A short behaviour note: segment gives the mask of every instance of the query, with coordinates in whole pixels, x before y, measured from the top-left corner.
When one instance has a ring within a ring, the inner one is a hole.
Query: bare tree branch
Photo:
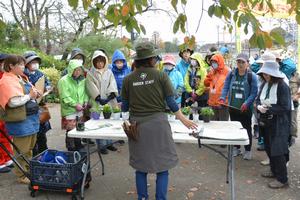
[[[23,29],[24,28],[20,21],[19,20],[16,14],[16,12],[13,0],[10,0],[12,10],[13,16],[18,25]]]

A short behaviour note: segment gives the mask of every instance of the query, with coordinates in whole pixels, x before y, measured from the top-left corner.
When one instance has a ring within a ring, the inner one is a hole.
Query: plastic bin
[[[74,152],[70,151],[60,151],[58,152],[63,152],[66,156],[68,162],[64,164],[41,162],[40,159],[43,153],[47,152],[55,155],[58,151],[56,150],[49,150],[49,149],[34,157],[30,162],[31,186],[31,196],[34,197],[37,190],[61,191],[73,194],[72,198],[78,194],[80,190],[83,178],[84,172],[87,168],[86,166],[87,154],[86,152],[79,152],[81,157],[78,162],[74,162]]]

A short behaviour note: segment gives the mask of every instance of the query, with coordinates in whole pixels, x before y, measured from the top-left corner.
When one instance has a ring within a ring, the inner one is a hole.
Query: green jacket
[[[72,60],[69,62],[68,69],[68,74],[67,74],[60,79],[58,83],[58,88],[61,104],[61,113],[62,117],[63,117],[77,113],[75,108],[77,104],[79,104],[83,105],[83,104],[88,102],[88,97],[86,93],[85,86],[85,79],[83,75],[82,76],[79,80],[74,80],[72,76],[73,73],[76,68],[81,67],[82,67],[82,63],[80,61],[76,60]]]
[[[195,53],[190,57],[197,60],[200,67],[198,68],[196,68],[196,76],[200,76],[201,78],[200,82],[199,84],[195,86],[195,93],[199,96],[201,96],[205,91],[204,80],[206,76],[207,72],[205,61],[203,60],[201,55],[199,53]],[[188,93],[192,92],[191,82],[193,78],[196,78],[191,74],[192,70],[192,66],[190,65],[184,78],[184,86],[186,90]]]

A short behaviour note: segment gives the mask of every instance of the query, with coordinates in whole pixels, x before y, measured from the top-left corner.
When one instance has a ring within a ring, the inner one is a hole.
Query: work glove
[[[194,102],[195,101],[196,101],[198,97],[199,96],[195,93],[192,93],[192,96],[191,96]]]
[[[75,107],[76,111],[79,112],[83,110],[83,106],[81,104],[77,104]]]
[[[225,100],[223,99],[219,99],[218,103],[222,105],[226,104],[225,103]]]
[[[105,99],[102,99],[100,95],[98,95],[95,99],[95,101],[102,105],[103,105],[107,104],[109,100]]]
[[[240,108],[241,112],[246,112],[248,109],[247,105],[246,105],[244,102]]]
[[[268,108],[264,106],[260,105],[258,105],[257,108],[260,112],[260,113],[264,113],[263,114],[267,112]]]

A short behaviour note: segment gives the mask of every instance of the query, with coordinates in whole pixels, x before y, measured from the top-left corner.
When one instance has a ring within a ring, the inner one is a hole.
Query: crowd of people
[[[148,198],[147,187],[147,173],[157,173],[156,199],[166,199],[168,182],[168,170],[176,166],[178,161],[174,143],[167,117],[166,111],[171,111],[188,128],[194,129],[198,126],[192,120],[192,114],[188,120],[181,112],[180,108],[190,106],[199,109],[209,106],[214,110],[213,120],[222,121],[239,121],[247,131],[249,142],[242,151],[239,145],[234,148],[234,156],[243,155],[243,159],[248,160],[252,159],[252,137],[258,137],[258,150],[265,150],[269,159],[263,163],[271,167],[261,176],[275,179],[269,183],[269,187],[274,188],[284,187],[288,184],[287,165],[289,158],[289,147],[297,136],[297,114],[298,100],[300,96],[300,78],[296,68],[296,64],[289,58],[284,57],[276,52],[266,51],[255,59],[251,64],[248,55],[241,53],[234,58],[236,65],[232,69],[225,65],[223,54],[215,49],[203,58],[201,54],[188,48],[179,51],[180,60],[176,63],[176,58],[172,54],[167,54],[161,59],[158,50],[151,42],[144,41],[137,44],[135,48],[136,54],[130,67],[123,53],[116,49],[109,64],[109,56],[104,49],[98,49],[93,52],[90,63],[85,63],[87,59],[82,50],[78,48],[73,49],[67,68],[62,72],[62,76],[57,85],[61,106],[61,118],[62,129],[66,130],[66,148],[70,151],[82,150],[84,142],[95,143],[92,141],[68,137],[68,132],[76,127],[76,122],[89,120],[89,115],[86,111],[92,108],[108,104],[112,107],[120,107],[122,111],[130,113],[130,121],[138,123],[138,130],[140,134],[138,141],[129,140],[130,165],[136,170],[136,183],[138,199]],[[2,134],[8,134],[24,155],[30,159],[32,155],[36,155],[48,148],[46,132],[52,128],[49,122],[50,116],[41,121],[44,103],[40,99],[44,92],[51,90],[51,83],[48,79],[39,69],[42,59],[34,52],[25,52],[23,56],[17,55],[0,55],[1,70],[0,91],[0,101],[1,117],[0,126]],[[108,150],[116,151],[115,141],[109,140],[96,140],[99,151],[103,154],[108,154]],[[9,172],[12,166],[12,161],[0,148],[0,173]],[[27,179],[16,166],[15,172],[20,183],[29,183]],[[0,140],[12,153],[16,153],[0,134]],[[24,169],[29,170],[27,164],[19,160]]]

